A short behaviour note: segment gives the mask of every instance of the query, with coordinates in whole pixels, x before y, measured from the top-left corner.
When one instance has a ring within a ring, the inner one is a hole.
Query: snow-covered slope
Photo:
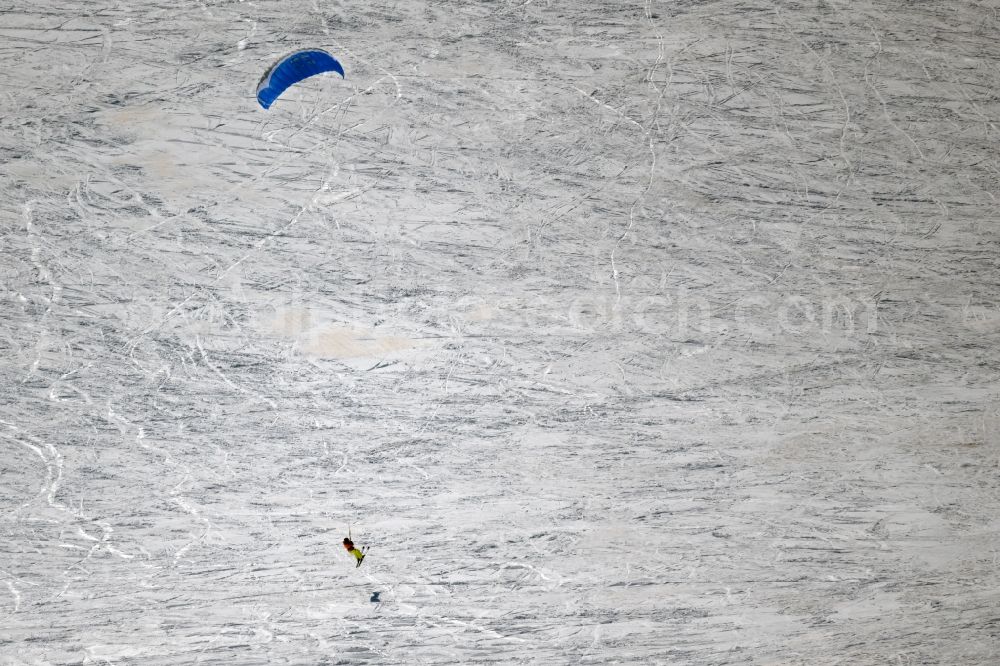
[[[995,664],[1000,657],[998,546],[1000,275],[996,201],[1000,188],[1000,16],[992,2],[588,2],[11,2],[0,11],[0,297],[0,663]],[[344,63],[348,75],[315,77],[288,91],[265,113],[252,97],[259,76],[281,55],[305,47],[326,48]],[[371,553],[359,570],[339,545],[349,526]]]

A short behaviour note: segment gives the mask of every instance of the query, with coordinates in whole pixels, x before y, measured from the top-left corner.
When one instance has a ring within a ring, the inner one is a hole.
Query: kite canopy
[[[294,52],[277,61],[262,77],[257,88],[257,98],[263,109],[268,109],[275,100],[289,87],[302,80],[324,72],[337,72],[344,78],[344,70],[341,64],[326,51],[318,49],[307,49]]]

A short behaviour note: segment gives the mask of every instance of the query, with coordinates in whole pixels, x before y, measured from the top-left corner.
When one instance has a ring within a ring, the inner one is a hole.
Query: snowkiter
[[[355,557],[357,561],[356,567],[361,565],[361,563],[365,556],[363,552],[355,547],[353,541],[348,537],[344,537],[343,544],[348,553],[349,553]]]

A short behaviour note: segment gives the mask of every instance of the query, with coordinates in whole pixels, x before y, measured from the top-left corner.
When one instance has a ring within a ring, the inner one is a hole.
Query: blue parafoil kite
[[[341,64],[332,56],[324,50],[314,49],[307,49],[294,52],[282,58],[271,67],[260,80],[257,89],[257,98],[263,109],[268,109],[271,105],[287,88],[304,79],[325,72],[337,72],[344,78],[344,70]]]

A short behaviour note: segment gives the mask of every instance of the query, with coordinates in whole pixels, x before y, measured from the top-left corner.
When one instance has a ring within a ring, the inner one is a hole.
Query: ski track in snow
[[[367,3],[147,2],[87,5],[16,0],[0,12],[0,192],[4,317],[0,318],[0,663],[582,664],[994,664],[998,662],[1000,446],[1000,269],[995,210],[1000,189],[999,12],[987,2],[631,2]],[[254,103],[254,83],[276,57],[305,46],[326,47],[344,62],[348,77],[315,77],[287,91],[267,113]],[[358,570],[339,544],[349,523],[369,554]]]

